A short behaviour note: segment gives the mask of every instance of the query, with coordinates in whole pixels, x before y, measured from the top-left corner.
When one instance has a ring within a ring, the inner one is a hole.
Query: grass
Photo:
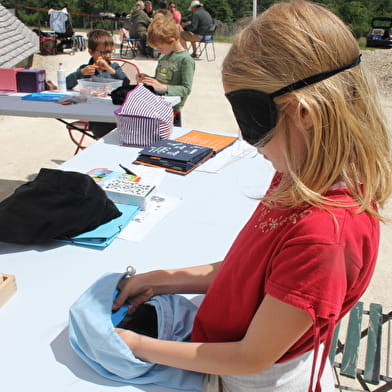
[[[233,37],[233,36],[214,35],[214,41],[217,42],[232,43]]]

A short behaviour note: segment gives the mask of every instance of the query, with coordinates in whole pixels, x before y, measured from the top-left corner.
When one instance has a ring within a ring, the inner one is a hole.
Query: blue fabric
[[[50,10],[49,12],[50,18],[49,22],[51,30],[57,33],[66,33],[66,25],[65,23],[67,19],[67,15],[65,12],[56,10]]]
[[[185,390],[200,391],[202,387],[203,375],[201,374],[146,362],[137,359],[115,331],[111,320],[113,295],[118,282],[122,278],[122,274],[107,274],[94,283],[71,307],[69,318],[69,337],[71,345],[78,355],[102,376],[117,381],[134,384],[155,384],[170,388]],[[152,298],[148,303],[156,307],[158,319],[158,339],[181,341],[187,339],[190,335],[197,308],[192,302],[179,295],[161,295]]]

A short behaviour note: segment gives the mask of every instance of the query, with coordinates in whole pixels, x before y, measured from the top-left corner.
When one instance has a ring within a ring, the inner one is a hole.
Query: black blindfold
[[[326,79],[336,74],[360,64],[361,54],[350,63],[334,69],[317,74],[293,83],[272,93],[266,93],[262,91],[249,89],[237,90],[225,94],[230,103],[241,132],[243,139],[253,146],[259,143],[265,144],[270,140],[269,133],[276,127],[277,112],[277,108],[273,99],[276,97],[321,81]]]

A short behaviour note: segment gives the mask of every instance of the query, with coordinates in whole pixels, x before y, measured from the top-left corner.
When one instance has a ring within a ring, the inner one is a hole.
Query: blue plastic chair
[[[217,28],[217,24],[211,24],[208,33],[202,36],[202,38],[200,42],[199,41],[197,45],[196,52],[197,58],[200,58],[204,52],[206,55],[207,61],[214,61],[216,58],[215,48],[214,43],[215,42],[213,38]],[[208,45],[209,47],[210,45],[210,51],[209,49]]]

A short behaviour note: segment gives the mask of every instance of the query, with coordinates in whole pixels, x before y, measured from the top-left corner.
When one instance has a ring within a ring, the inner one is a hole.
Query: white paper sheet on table
[[[257,155],[257,149],[249,144],[242,140],[237,140],[233,145],[227,148],[220,152],[212,158],[207,161],[195,170],[198,171],[213,173],[218,173],[220,170],[234,162],[235,162],[243,158],[250,158]]]
[[[162,182],[167,173],[164,168],[160,168],[150,167],[142,165],[135,165],[133,164],[128,166],[124,165],[141,178],[140,182],[143,183],[153,185],[157,188]]]
[[[140,211],[130,223],[122,230],[118,236],[119,238],[135,242],[141,242],[149,232],[170,212],[175,209],[182,199],[174,197],[158,194],[153,194],[148,200],[146,209],[144,211]]]

